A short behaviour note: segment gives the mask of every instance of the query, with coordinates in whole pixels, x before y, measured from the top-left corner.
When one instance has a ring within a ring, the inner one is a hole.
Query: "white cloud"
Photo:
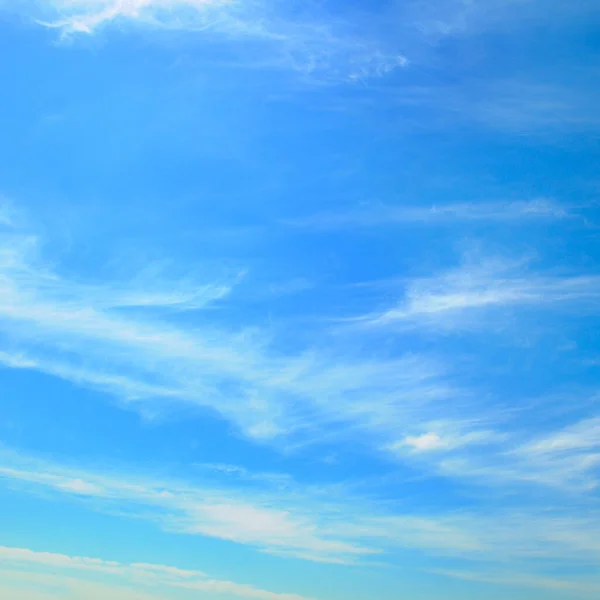
[[[299,444],[324,434],[348,435],[358,427],[377,438],[376,445],[381,446],[381,435],[391,441],[432,403],[459,393],[445,381],[444,367],[423,357],[408,355],[392,358],[363,357],[335,343],[317,348],[306,347],[293,353],[277,351],[271,341],[274,332],[267,334],[256,329],[216,327],[207,310],[225,306],[232,296],[236,279],[209,285],[186,280],[179,287],[159,270],[149,270],[126,285],[107,281],[102,285],[64,279],[58,273],[43,266],[36,237],[16,234],[0,240],[0,320],[5,334],[0,343],[0,363],[7,368],[36,370],[114,395],[144,414],[154,414],[174,403],[208,408],[235,424],[246,435],[257,440]],[[172,310],[187,311],[184,320]]]
[[[559,561],[565,566],[574,565],[580,569],[593,568],[600,556],[600,519],[596,510],[582,509],[578,517],[565,516],[567,512],[547,507],[531,507],[516,509],[459,511],[433,515],[405,514],[378,516],[363,513],[362,518],[349,520],[343,526],[346,534],[371,540],[388,548],[411,548],[432,556],[445,557],[450,556],[464,560],[467,569],[473,569],[472,560],[477,564],[487,561],[511,565],[516,577],[531,567],[535,569],[548,565],[553,566]]]
[[[43,552],[36,552],[28,549],[0,547],[0,556],[4,570],[2,579],[23,575],[26,580],[33,584],[38,579],[47,581],[51,580],[61,588],[65,588],[61,597],[72,598],[73,591],[86,590],[86,595],[75,596],[82,599],[114,597],[126,600],[146,600],[169,597],[179,589],[257,600],[307,600],[306,597],[290,593],[276,593],[248,585],[222,580],[211,579],[201,571],[182,570],[174,567],[139,563],[125,564],[93,558],[79,557]],[[82,577],[82,572],[98,573],[110,577],[109,582],[87,581]],[[167,595],[156,596],[148,590],[165,589]],[[47,575],[43,570],[35,571],[40,567],[52,567],[53,575]]]
[[[18,569],[0,569],[0,594],[1,598],[24,600],[75,600],[104,600],[108,598],[115,600],[167,600],[166,596],[139,590],[125,584],[108,584],[88,580],[82,577],[69,577],[65,575],[58,575],[34,572],[30,569],[23,570]],[[168,600],[173,599],[173,593],[171,589]]]
[[[540,198],[528,201],[494,202],[471,202],[426,206],[394,205],[374,203],[347,212],[325,213],[302,219],[295,219],[287,221],[291,225],[321,229],[390,226],[419,224],[423,225],[450,224],[455,225],[459,223],[480,222],[512,223],[563,219],[573,216],[569,209],[551,200]]]
[[[565,488],[571,487],[575,490],[595,489],[600,486],[600,417],[590,417],[556,431],[539,435],[532,440],[517,447],[510,455],[518,464],[524,476],[533,480],[538,479],[554,486]]]
[[[7,456],[4,461],[7,465],[0,464],[0,479],[23,486],[33,492],[47,490],[82,500],[93,499],[95,506],[110,512],[115,507],[125,511],[133,508],[137,512],[140,506],[147,507],[145,514],[166,530],[195,535],[203,535],[252,546],[268,552],[278,552],[319,562],[349,563],[376,552],[358,541],[341,538],[328,528],[330,518],[324,505],[320,511],[316,509],[316,499],[304,498],[305,502],[299,504],[291,493],[271,492],[267,502],[260,492],[236,491],[216,485],[199,485],[192,487],[168,481],[155,481],[132,476],[110,477],[94,472],[84,472],[47,463],[24,461]]]
[[[519,485],[541,485],[551,487],[568,494],[580,494],[596,490],[600,485],[600,418],[590,417],[571,425],[566,426],[552,432],[540,433],[525,440],[521,439],[492,452],[478,453],[470,456],[464,454],[453,457],[443,457],[438,465],[441,472],[453,477],[459,477],[479,481],[483,486],[498,485],[505,487]]]
[[[547,456],[558,456],[575,452],[584,452],[596,449],[600,451],[600,417],[596,417],[587,419],[566,427],[560,431],[543,437],[522,447],[518,452],[531,458]]]
[[[50,9],[54,9],[58,15],[56,20],[46,23],[50,26],[61,28],[68,32],[76,32],[91,33],[97,28],[115,21],[124,20],[141,21],[155,26],[171,24],[176,26],[182,17],[189,19],[189,26],[202,28],[209,25],[211,21],[220,17],[220,12],[214,10],[234,3],[224,0],[54,0],[48,3]]]
[[[310,4],[289,12],[286,6],[270,0],[52,0],[48,2],[39,1],[27,4],[28,14],[40,24],[60,30],[63,35],[93,34],[109,27],[132,25],[189,32],[209,41],[220,37],[233,43],[237,40],[257,42],[263,46],[256,57],[248,56],[248,48],[244,48],[245,62],[250,65],[291,68],[310,78],[333,82],[357,82],[373,77],[381,77],[407,65],[407,60],[401,53],[385,47],[374,37],[365,37],[354,24],[344,22],[337,16],[333,18],[316,5]],[[13,11],[21,8],[9,6]]]
[[[455,269],[430,277],[420,278],[407,282],[403,299],[398,305],[379,313],[359,319],[372,325],[409,324],[452,328],[476,324],[471,318],[486,315],[485,311],[500,308],[534,307],[538,310],[554,307],[577,311],[597,312],[600,295],[600,275],[565,275],[529,273],[525,261],[487,260],[469,261]]]
[[[402,446],[407,446],[418,452],[437,450],[446,447],[446,442],[441,439],[437,434],[430,432],[416,437],[408,436],[399,444]]]
[[[420,462],[433,473],[476,481],[506,481],[589,489],[596,485],[592,475],[597,461],[594,449],[527,462],[514,450],[525,443],[522,437],[508,444],[490,410],[468,391],[461,389],[444,365],[413,354],[389,359],[340,351],[339,340],[333,346],[281,352],[263,332],[217,328],[204,310],[196,310],[182,321],[163,301],[150,310],[143,306],[122,308],[122,297],[132,297],[127,286],[108,283],[101,286],[63,279],[55,270],[48,270],[38,256],[35,237],[13,234],[0,242],[0,320],[4,333],[0,350],[0,363],[9,368],[32,369],[116,395],[144,414],[153,414],[176,403],[209,408],[233,423],[250,438],[294,449],[314,442],[359,439],[366,449],[385,451],[397,460]],[[529,274],[524,264],[499,260],[467,263],[456,270],[410,282],[401,305],[364,319],[369,324],[405,323],[409,325],[459,327],[474,315],[496,308],[523,307],[597,310],[600,282],[595,276],[581,277]],[[197,510],[187,526],[228,537],[230,526],[219,523],[206,507]],[[233,284],[200,284],[205,309],[222,305],[230,299]],[[45,482],[83,496],[99,483],[74,475],[58,482]],[[269,543],[274,550],[285,537],[285,528],[311,531],[305,522],[292,519]],[[292,551],[305,554],[326,554],[305,541]],[[153,278],[146,274],[156,290],[169,289],[160,272]],[[244,543],[252,543],[254,532],[240,529],[236,536]],[[189,281],[184,286],[193,293],[195,285]],[[194,512],[186,508],[187,519]]]
[[[521,588],[525,587],[543,589],[548,591],[569,593],[569,597],[573,598],[572,594],[584,594],[588,597],[596,598],[600,590],[600,581],[578,581],[536,574],[516,574],[510,571],[502,572],[475,572],[451,570],[440,570],[434,572],[447,577],[469,581],[491,583],[498,585]]]
[[[370,564],[375,556],[390,557],[397,548],[412,549],[428,556],[434,561],[450,557],[463,561],[465,573],[482,561],[501,562],[512,567],[515,577],[559,560],[564,565],[575,565],[578,569],[592,567],[600,557],[600,517],[590,505],[583,505],[575,518],[568,511],[548,505],[524,505],[517,509],[474,508],[470,510],[402,511],[376,499],[372,493],[366,498],[335,486],[318,489],[294,484],[287,493],[265,482],[257,488],[233,489],[220,486],[187,485],[167,480],[154,480],[129,474],[109,476],[5,455],[0,477],[14,486],[20,484],[23,492],[51,491],[82,501],[86,495],[93,500],[88,506],[94,510],[114,511],[120,518],[147,518],[167,531],[210,536],[252,546],[270,554],[329,563],[352,564],[357,563]],[[158,593],[163,590],[155,584],[190,590],[278,600],[296,598],[285,594],[276,596],[227,582],[216,582],[201,572],[139,563],[125,564],[19,550],[0,549],[0,560],[5,564],[31,561],[57,570],[94,571],[116,577],[135,575],[135,581],[148,582]]]
[[[428,424],[437,431],[430,431],[418,435],[408,436],[388,446],[388,450],[399,453],[406,449],[415,453],[424,453],[444,451],[449,451],[473,445],[487,445],[497,443],[503,439],[503,435],[495,431],[478,429],[473,424],[457,422],[442,422],[438,421]]]

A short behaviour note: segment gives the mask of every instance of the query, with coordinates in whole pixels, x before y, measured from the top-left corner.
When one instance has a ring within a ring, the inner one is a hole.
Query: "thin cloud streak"
[[[274,494],[265,502],[264,494],[256,493],[253,500],[248,489],[244,493],[209,484],[192,487],[167,481],[154,481],[130,476],[121,478],[67,468],[48,463],[6,457],[0,467],[0,479],[23,485],[32,492],[47,490],[81,500],[95,499],[94,507],[101,505],[106,512],[116,510],[121,514],[128,514],[135,518],[140,506],[145,507],[144,515],[165,530],[217,538],[255,547],[267,552],[277,552],[317,562],[332,563],[348,563],[379,552],[357,541],[340,538],[330,528],[333,513],[328,517],[324,500],[320,513],[315,507],[317,500],[305,496],[303,504],[293,503],[293,495]]]
[[[477,324],[476,318],[487,311],[497,308],[523,308],[535,306],[537,310],[554,308],[568,311],[579,310],[594,313],[598,312],[597,301],[600,296],[600,275],[565,275],[529,273],[525,261],[496,260],[469,261],[458,267],[434,276],[414,279],[406,284],[403,300],[396,306],[375,314],[359,317],[356,321],[375,326],[387,326],[395,324],[415,324],[453,329]],[[483,327],[485,321],[479,321]]]
[[[314,229],[345,229],[379,227],[383,226],[390,227],[401,225],[435,225],[450,224],[455,225],[462,222],[507,223],[529,222],[538,220],[543,222],[568,218],[573,216],[569,208],[547,199],[538,199],[529,201],[495,202],[474,202],[428,206],[422,206],[373,204],[346,212],[326,213],[302,219],[293,219],[286,221],[289,225]]]
[[[140,563],[127,564],[86,557],[76,557],[60,554],[34,551],[20,548],[0,547],[0,555],[5,573],[10,566],[17,573],[24,572],[28,577],[36,575],[36,568],[43,576],[45,567],[52,568],[56,582],[60,584],[62,576],[83,579],[86,573],[108,576],[115,583],[125,583],[132,586],[132,590],[141,591],[167,588],[170,595],[180,589],[256,600],[310,600],[306,597],[290,593],[277,593],[261,589],[253,586],[229,581],[212,579],[203,572],[194,570],[184,570],[169,566]],[[93,586],[93,579],[89,584]],[[66,579],[63,583],[70,581]]]
[[[505,458],[525,441],[508,440],[506,431],[499,430],[491,408],[472,398],[472,393],[457,386],[444,366],[418,356],[405,355],[391,360],[342,356],[338,353],[307,349],[293,354],[276,353],[262,334],[225,331],[202,325],[202,309],[196,328],[176,326],[169,317],[169,306],[140,314],[118,306],[124,292],[119,290],[114,301],[110,283],[105,289],[67,281],[52,272],[40,268],[22,246],[31,246],[31,237],[26,243],[1,246],[0,319],[9,338],[0,349],[0,363],[9,368],[35,370],[114,395],[142,414],[151,415],[170,406],[184,404],[208,408],[236,425],[246,435],[256,441],[300,447],[320,439],[360,439],[366,451],[427,468],[429,473],[476,482],[490,479],[548,485],[557,481],[590,490],[588,478],[595,461],[592,455],[536,463],[526,469],[516,458]],[[471,313],[503,306],[566,304],[570,306],[600,296],[600,283],[594,278],[525,277],[519,264],[494,261],[462,267],[444,275],[413,283],[403,309],[393,309],[373,319],[367,325],[380,327],[394,322],[459,326]],[[206,309],[227,301],[232,289],[202,285],[201,289],[216,290]],[[476,446],[478,450],[473,460],[469,454]]]
[[[565,592],[583,594],[587,596],[595,598],[600,591],[600,582],[594,582],[578,581],[546,576],[539,574],[531,574],[517,575],[513,572],[483,572],[477,573],[452,570],[438,570],[433,572],[442,576],[474,582],[481,582],[510,587],[523,587],[543,589],[553,592]]]
[[[472,456],[464,454],[453,457],[442,457],[438,465],[440,472],[452,477],[456,477],[479,481],[483,485],[519,486],[526,485],[540,485],[553,488],[567,494],[591,494],[600,487],[600,417],[589,417],[555,430],[531,437],[518,443],[513,441],[511,445],[506,445],[494,453],[481,453]]]
[[[39,24],[60,30],[63,36],[78,34],[94,34],[111,26],[135,25],[149,28],[182,31],[197,35],[208,41],[221,38],[231,41],[257,42],[263,46],[256,59],[246,54],[245,65],[250,66],[257,62],[264,67],[281,67],[295,70],[305,77],[332,83],[340,82],[355,83],[371,78],[383,77],[406,66],[408,61],[402,54],[383,48],[378,40],[355,33],[357,26],[313,11],[317,6],[307,6],[303,13],[293,12],[287,15],[286,8],[268,0],[80,0],[71,1],[53,0],[42,5],[31,15]]]
[[[158,274],[147,287],[159,291],[140,297],[138,281],[133,283],[131,290],[108,283],[101,287],[62,279],[58,274],[40,266],[35,237],[12,237],[0,246],[0,319],[6,334],[0,353],[0,363],[9,368],[36,370],[112,394],[137,410],[167,408],[174,403],[206,408],[235,424],[241,432],[255,440],[301,442],[333,429],[344,435],[359,427],[381,441],[381,436],[389,438],[417,418],[422,419],[428,408],[460,393],[448,382],[444,367],[429,359],[410,354],[390,359],[351,355],[335,346],[309,347],[290,353],[275,352],[268,334],[242,327],[235,330],[218,328],[204,316],[207,310],[226,305],[235,284],[185,284],[183,293],[176,290],[164,298],[170,282]],[[174,305],[177,311],[187,310],[194,321],[184,326],[172,317]]]
[[[472,427],[466,427],[461,432],[456,423],[447,424],[438,422],[425,425],[431,430],[418,435],[408,436],[392,444],[387,448],[392,452],[400,454],[407,451],[414,453],[445,452],[474,445],[487,445],[502,440],[503,436],[493,431],[477,429]]]
[[[253,491],[243,491],[221,486],[188,485],[166,480],[155,480],[129,475],[109,475],[63,467],[57,464],[10,456],[4,453],[0,477],[14,486],[18,485],[32,493],[48,491],[82,501],[93,500],[87,506],[123,517],[148,519],[166,531],[213,537],[258,548],[265,552],[297,559],[340,564],[370,563],[377,554],[383,557],[399,548],[412,548],[433,557],[454,557],[472,563],[501,560],[515,565],[515,575],[532,565],[559,560],[569,564],[592,565],[600,558],[600,516],[592,510],[582,508],[577,519],[554,507],[524,507],[510,511],[469,511],[400,514],[382,511],[382,505],[374,501],[345,495],[344,490],[305,488],[292,483],[291,490],[283,491],[265,480]],[[119,565],[101,563],[100,567],[108,571],[118,569]],[[86,570],[88,562],[77,561],[71,566]],[[175,573],[186,578],[188,573]]]

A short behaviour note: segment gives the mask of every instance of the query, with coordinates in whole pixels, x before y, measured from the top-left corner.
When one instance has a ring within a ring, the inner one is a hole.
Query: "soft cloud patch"
[[[68,0],[54,0],[48,3],[50,9],[54,9],[57,14],[56,19],[43,24],[50,26],[60,28],[67,32],[76,32],[91,33],[98,28],[116,21],[138,21],[155,26],[193,27],[203,28],[210,25],[211,21],[219,18],[221,13],[214,10],[235,3],[224,0]]]
[[[520,575],[510,571],[502,572],[474,572],[451,570],[439,570],[434,573],[448,577],[467,581],[491,583],[501,586],[523,588],[521,587],[543,589],[549,592],[566,592],[570,594],[582,594],[586,597],[595,598],[600,591],[600,582],[592,581],[581,581],[562,579],[541,574],[526,574]]]
[[[476,424],[457,421],[439,421],[428,424],[433,429],[417,435],[409,435],[387,446],[387,450],[401,457],[405,456],[407,452],[413,454],[434,454],[449,453],[476,445],[480,446],[497,447],[505,440],[505,434],[491,430],[482,429]]]
[[[408,436],[400,444],[403,446],[407,446],[417,452],[424,452],[438,450],[445,447],[446,443],[435,433],[427,433],[416,437]]]
[[[490,452],[442,458],[438,466],[441,472],[451,476],[479,481],[482,485],[519,486],[543,485],[568,494],[592,493],[600,487],[600,455],[599,418],[594,416],[550,432],[533,436],[528,440]]]

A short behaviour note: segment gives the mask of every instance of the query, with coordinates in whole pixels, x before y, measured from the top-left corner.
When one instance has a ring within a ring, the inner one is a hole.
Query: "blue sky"
[[[254,0],[0,0],[0,362],[0,596],[9,600],[342,600],[597,599],[600,550],[600,246],[599,242],[600,12],[597,1],[475,0],[309,2]]]

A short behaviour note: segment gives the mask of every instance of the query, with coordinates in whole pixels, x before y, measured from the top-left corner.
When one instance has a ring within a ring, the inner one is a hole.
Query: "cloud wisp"
[[[349,495],[340,487],[316,488],[299,486],[292,481],[290,490],[284,492],[266,481],[244,491],[216,484],[192,485],[125,474],[108,475],[10,455],[4,452],[0,469],[0,479],[29,493],[48,492],[84,502],[92,509],[118,514],[122,518],[149,519],[167,532],[207,536],[253,547],[261,551],[290,558],[329,563],[352,564],[391,560],[398,549],[411,549],[435,559],[453,557],[464,562],[465,572],[477,564],[502,562],[514,566],[515,575],[560,561],[565,565],[593,566],[600,556],[600,514],[584,506],[576,518],[554,506],[523,506],[519,509],[479,509],[470,511],[404,512],[384,510],[385,503]],[[124,568],[153,569],[138,565],[128,566],[77,559],[66,562],[71,569],[98,569],[110,574],[121,574]],[[189,582],[198,580],[196,589],[212,590],[205,574],[155,567],[169,575]],[[48,567],[60,567],[65,558],[43,557]],[[247,589],[241,586],[239,596]]]
[[[542,589],[552,592],[565,592],[571,594],[585,595],[585,597],[595,598],[600,591],[600,582],[593,580],[580,581],[569,579],[562,579],[542,574],[527,574],[519,575],[509,571],[489,571],[477,573],[452,570],[439,570],[434,573],[448,577],[468,581],[490,583],[502,586],[520,588],[524,587]]]
[[[505,431],[478,429],[468,425],[461,430],[455,424],[433,423],[425,424],[421,432],[406,436],[387,446],[386,450],[403,461],[417,461],[421,468],[452,480],[468,482],[482,489],[503,489],[524,501],[534,488],[545,488],[552,491],[557,502],[577,496],[592,499],[600,488],[600,443],[598,439],[599,418],[593,415],[556,428],[533,434],[511,432],[509,428]]]
[[[296,557],[312,561],[328,563],[351,563],[378,552],[356,540],[348,539],[336,534],[332,527],[335,522],[334,511],[328,512],[326,499],[321,497],[321,510],[316,509],[318,495],[311,499],[309,495],[304,495],[302,503],[294,501],[294,495],[268,491],[271,485],[252,494],[250,490],[237,490],[209,483],[192,486],[166,480],[162,481],[133,476],[116,477],[64,467],[54,464],[22,459],[6,454],[0,469],[0,478],[26,488],[33,492],[46,490],[83,501],[92,499],[107,512],[115,510],[120,514],[128,514],[135,518],[141,506],[145,509],[141,513],[164,530],[216,538],[254,547],[264,552]]]
[[[346,212],[326,213],[302,219],[294,219],[286,221],[289,225],[312,229],[347,229],[379,227],[383,226],[390,227],[405,225],[456,225],[462,223],[502,223],[513,224],[521,222],[549,221],[563,219],[573,216],[568,208],[545,198],[527,201],[495,202],[471,202],[448,204],[433,206],[422,206],[374,204]]]
[[[48,3],[47,11],[56,12],[56,19],[41,24],[58,28],[68,32],[92,33],[98,28],[119,21],[139,22],[156,27],[185,27],[202,29],[222,18],[221,10],[225,7],[237,4],[226,0],[77,0],[73,1],[55,0]]]
[[[586,313],[596,313],[600,294],[600,276],[595,274],[581,275],[529,272],[526,261],[508,261],[504,259],[486,259],[474,261],[467,261],[458,267],[436,275],[409,280],[405,287],[404,298],[395,306],[378,313],[356,319],[372,326],[385,326],[396,325],[433,327],[449,329],[474,326],[489,322],[481,318],[489,315],[489,311],[496,309],[522,308],[577,310]]]
[[[0,244],[0,319],[5,333],[0,346],[0,364],[11,369],[34,370],[111,394],[129,408],[149,415],[181,406],[210,411],[231,423],[250,440],[292,449],[313,443],[358,440],[365,452],[417,465],[429,473],[476,482],[492,480],[535,483],[541,485],[576,485],[580,489],[592,489],[593,453],[552,457],[528,462],[518,458],[532,438],[509,435],[511,424],[495,416],[493,405],[479,399],[443,363],[415,354],[379,358],[341,352],[339,346],[319,339],[311,346],[283,353],[273,341],[278,332],[217,327],[212,316],[235,298],[235,281],[213,284],[185,283],[180,290],[160,274],[143,277],[143,283],[97,285],[69,280],[42,266],[37,239],[13,233]],[[484,316],[494,309],[519,308],[597,310],[600,278],[528,274],[523,263],[488,261],[467,264],[437,276],[411,281],[401,306],[361,318],[356,335],[362,336],[365,326],[374,331],[395,327],[452,329],[485,324]]]
[[[241,326],[215,326],[215,309],[224,308],[235,293],[235,281],[211,284],[174,283],[160,274],[124,285],[108,282],[102,285],[63,279],[55,270],[45,268],[39,256],[39,242],[33,237],[14,234],[0,241],[0,320],[5,332],[0,347],[0,362],[7,368],[36,370],[114,395],[131,408],[148,413],[176,404],[207,409],[234,424],[242,433],[255,440],[307,441],[325,432],[347,435],[359,428],[373,435],[377,446],[417,417],[422,419],[429,405],[438,405],[458,393],[449,382],[443,366],[428,358],[410,354],[365,358],[321,340],[291,352],[277,351],[272,339],[276,332],[269,333]]]
[[[211,578],[203,572],[195,570],[185,570],[170,566],[142,563],[126,564],[94,558],[71,556],[61,554],[35,551],[22,548],[0,547],[0,559],[2,563],[1,580],[19,579],[20,586],[27,588],[27,583],[34,584],[40,581],[51,582],[63,592],[62,597],[71,597],[72,593],[82,592],[81,597],[105,597],[138,600],[178,597],[180,592],[189,591],[199,594],[229,598],[240,598],[258,600],[309,600],[305,597],[291,593],[276,593],[245,584]],[[52,593],[48,598],[57,597]]]
[[[600,417],[589,417],[550,432],[539,435],[507,451],[504,456],[503,465],[492,468],[482,466],[478,468],[476,459],[468,462],[472,464],[449,461],[445,466],[450,471],[458,472],[462,470],[466,476],[480,474],[492,481],[495,479],[498,483],[514,481],[532,482],[578,493],[595,492],[600,486]]]
[[[264,67],[280,67],[295,70],[307,78],[329,83],[357,82],[385,76],[407,65],[407,60],[402,54],[382,45],[378,39],[368,36],[355,24],[328,15],[315,5],[307,5],[299,11],[268,0],[53,0],[49,2],[35,2],[27,6],[35,7],[30,15],[41,25],[59,30],[63,36],[86,34],[90,35],[111,27],[133,26],[190,33],[204,41],[244,42],[244,64],[251,66],[258,64]],[[247,44],[253,45],[250,55]]]

